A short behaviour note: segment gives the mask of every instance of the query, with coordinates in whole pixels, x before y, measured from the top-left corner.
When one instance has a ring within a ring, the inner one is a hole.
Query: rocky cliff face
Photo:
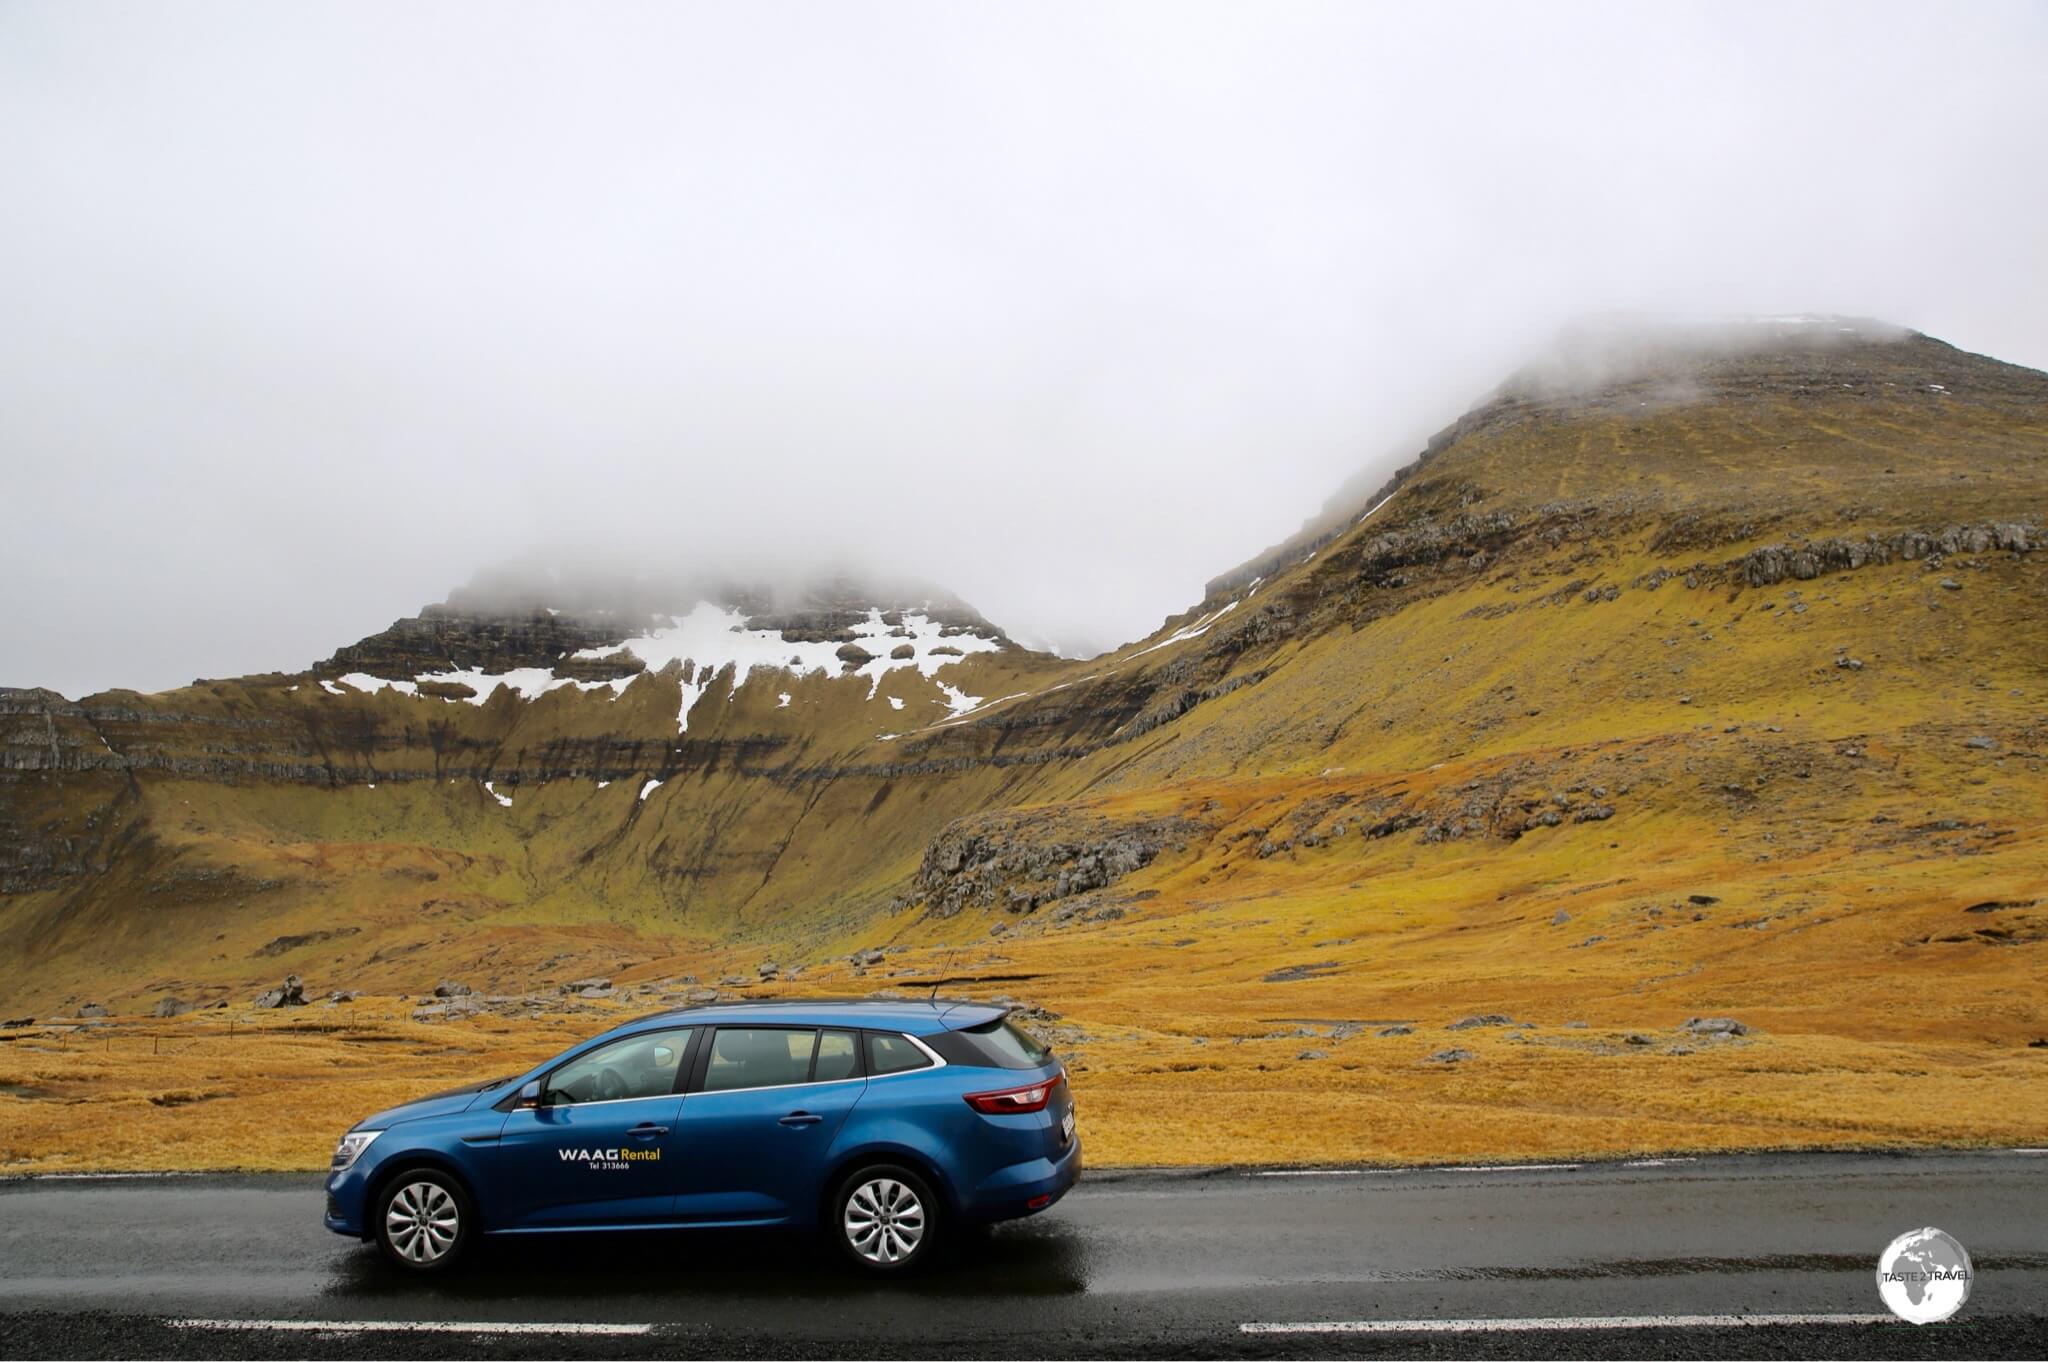
[[[584,650],[613,647],[650,624],[650,617],[629,618],[609,613],[575,617],[542,607],[526,614],[471,610],[443,604],[426,606],[418,616],[396,621],[390,628],[342,648],[312,669],[315,676],[332,678],[353,672],[391,679],[410,679],[422,673],[472,670],[502,675],[528,667],[552,671],[565,656]]]
[[[931,917],[946,918],[969,906],[998,907],[1012,913],[1030,913],[1047,904],[1110,886],[1151,864],[1165,850],[1187,851],[1189,840],[1203,831],[1199,821],[1180,816],[1118,821],[1087,812],[1058,810],[1010,811],[956,820],[930,843],[914,881]]]

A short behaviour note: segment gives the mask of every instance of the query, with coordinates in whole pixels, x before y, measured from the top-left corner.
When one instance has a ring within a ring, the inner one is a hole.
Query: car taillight
[[[1043,1110],[1056,1087],[1065,1081],[1066,1076],[1063,1070],[1050,1078],[1019,1087],[965,1095],[964,1100],[977,1111],[993,1115],[1031,1113]]]

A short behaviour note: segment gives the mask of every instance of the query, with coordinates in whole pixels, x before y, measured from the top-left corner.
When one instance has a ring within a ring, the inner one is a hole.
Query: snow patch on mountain
[[[1241,602],[1233,599],[1225,605],[1163,639],[1130,655],[1127,661],[1200,636],[1224,616],[1236,609]]]
[[[688,665],[678,717],[678,732],[687,731],[689,711],[711,690],[717,677],[731,671],[725,694],[728,700],[755,669],[764,668],[796,674],[854,675],[869,681],[868,700],[876,699],[884,676],[909,669],[939,685],[954,713],[974,708],[981,700],[936,680],[936,672],[966,655],[999,650],[1001,642],[969,632],[951,632],[925,614],[904,611],[892,625],[879,607],[850,627],[851,643],[866,659],[848,658],[844,641],[791,642],[779,630],[750,628],[742,611],[703,601],[689,612],[614,646],[579,650],[576,659],[603,660],[631,650],[653,674],[674,662]],[[339,677],[341,685],[366,694],[389,690],[418,698],[423,685],[461,685],[474,692],[461,700],[481,707],[501,685],[528,701],[568,685],[587,692],[605,688],[620,696],[639,674],[589,682],[558,676],[546,667],[527,667],[491,674],[478,667],[420,673],[410,680],[393,680],[355,671]],[[335,695],[348,693],[324,679],[321,685]],[[788,707],[790,695],[779,694],[777,707]],[[902,701],[891,698],[891,707],[901,709]]]
[[[791,642],[775,630],[749,628],[743,612],[704,601],[688,614],[613,647],[581,650],[576,658],[601,660],[629,650],[655,672],[673,662],[694,664],[693,679],[686,684],[678,720],[678,732],[687,731],[689,711],[723,671],[732,670],[726,693],[728,699],[757,667],[790,672],[857,675],[869,681],[868,699],[874,699],[886,674],[908,668],[936,682],[936,672],[958,659],[950,649],[962,655],[997,650],[1001,643],[966,632],[951,633],[922,613],[904,612],[900,624],[890,625],[879,608],[870,609],[865,619],[851,626],[852,645],[868,655],[867,660],[847,669],[841,641]],[[632,677],[597,683],[622,692]],[[961,693],[938,682],[951,701]],[[908,645],[909,657],[890,656]]]

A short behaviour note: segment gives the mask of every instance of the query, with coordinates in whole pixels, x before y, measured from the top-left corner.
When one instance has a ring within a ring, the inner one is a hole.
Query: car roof
[[[951,998],[901,999],[780,998],[751,1000],[741,999],[676,1008],[636,1019],[613,1029],[620,1032],[670,1025],[707,1024],[833,1025],[893,1030],[917,1036],[978,1025],[1001,1018],[1011,1010],[1004,1006]]]

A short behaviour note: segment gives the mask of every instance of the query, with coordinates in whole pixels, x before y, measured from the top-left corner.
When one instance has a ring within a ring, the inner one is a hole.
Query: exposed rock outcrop
[[[1182,846],[1203,827],[1188,818],[1172,817],[1121,823],[1082,811],[1024,810],[978,816],[952,823],[928,848],[914,883],[930,917],[947,918],[967,907],[1003,907],[1013,912],[1029,912],[1048,902],[1102,888],[1146,866],[1168,848]]]
[[[1757,548],[1744,555],[1734,566],[1744,583],[1757,588],[1789,580],[1810,580],[1824,574],[1889,563],[1894,560],[1913,561],[1961,553],[1980,554],[1995,551],[2027,553],[2041,546],[2041,527],[2018,522],[1951,526],[1938,531],[1907,530],[1883,536],[1872,534],[1862,539],[1828,538]]]

